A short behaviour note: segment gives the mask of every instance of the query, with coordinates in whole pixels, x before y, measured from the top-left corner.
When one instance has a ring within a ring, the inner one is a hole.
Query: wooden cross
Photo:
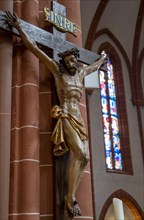
[[[67,50],[76,47],[79,49],[80,53],[79,61],[83,63],[88,65],[92,63],[100,58],[100,55],[97,54],[80,47],[72,43],[67,41],[56,35],[50,33],[40,28],[22,20],[20,20],[21,22],[21,26],[30,37],[34,40],[40,45],[50,48],[58,52],[66,51]],[[8,24],[3,18],[3,17],[5,14],[6,13],[0,10],[0,29],[10,32],[11,32],[16,35],[19,36],[19,35],[18,31],[14,28],[11,28]],[[100,68],[104,71],[106,71],[106,65],[105,65]]]
[[[53,28],[53,34],[52,34],[29,23],[22,20],[20,20],[21,22],[21,26],[29,36],[39,44],[39,45],[44,46],[48,48],[53,49],[53,59],[58,61],[58,58],[57,53],[65,51],[72,48],[76,47],[78,48],[80,52],[80,56],[78,60],[79,61],[83,63],[88,65],[92,63],[100,58],[100,55],[94,53],[85,49],[81,48],[74,44],[65,40],[67,36],[63,33],[59,31],[54,27]],[[63,202],[64,196],[66,192],[66,184],[65,186],[66,178],[66,171],[65,167],[68,162],[69,158],[69,152],[61,157],[57,157],[55,160],[55,171],[56,179],[55,177],[56,195],[56,220],[67,220],[72,218],[66,218],[64,217],[63,206]],[[8,24],[3,18],[4,14],[6,13],[0,10],[0,29],[1,29],[5,31],[11,32],[17,36],[19,36],[18,32],[15,28],[11,28]],[[66,10],[64,6],[54,1],[52,3],[52,10],[57,12],[64,16],[66,16]],[[106,71],[106,65],[102,65],[101,70]],[[56,104],[56,98],[55,97],[52,104]],[[55,95],[55,90],[53,87],[53,92]]]

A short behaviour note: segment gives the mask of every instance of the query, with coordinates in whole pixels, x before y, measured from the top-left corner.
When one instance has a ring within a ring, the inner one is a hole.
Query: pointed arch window
[[[108,42],[103,42],[100,46],[98,50],[99,54],[100,52],[105,51],[109,58],[110,62],[108,62],[108,71],[106,72],[99,71],[100,75],[99,74],[100,89],[102,108],[102,112],[103,130],[104,136],[105,158],[106,170],[112,172],[127,174],[133,175],[131,152],[129,136],[129,132],[127,112],[126,104],[125,91],[121,61],[121,59],[118,53],[114,47]],[[129,72],[129,65],[126,58],[124,53],[123,55],[127,65]]]
[[[117,106],[117,102],[115,84],[113,69],[113,65],[108,60],[107,67],[107,73],[102,72],[101,70],[99,74],[100,88],[101,99],[102,109],[102,117],[103,123],[104,141],[105,151],[106,161],[106,168],[112,170],[123,170],[122,161],[121,147],[120,138],[119,119],[118,115]]]

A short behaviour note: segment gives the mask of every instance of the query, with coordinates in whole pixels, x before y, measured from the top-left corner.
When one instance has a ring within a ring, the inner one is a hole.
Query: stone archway
[[[100,215],[99,220],[104,220],[106,213],[112,202],[113,197],[114,198],[118,198],[122,200],[125,205],[129,208],[134,218],[135,219],[140,220],[144,219],[144,214],[141,208],[135,199],[125,191],[121,189],[118,190],[111,194],[107,200],[106,201],[101,211]]]

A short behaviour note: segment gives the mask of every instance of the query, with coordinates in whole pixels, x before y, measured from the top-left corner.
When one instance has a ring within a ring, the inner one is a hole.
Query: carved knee
[[[81,160],[82,162],[82,167],[85,168],[89,160],[90,160],[89,155],[90,154],[83,153],[82,156]]]

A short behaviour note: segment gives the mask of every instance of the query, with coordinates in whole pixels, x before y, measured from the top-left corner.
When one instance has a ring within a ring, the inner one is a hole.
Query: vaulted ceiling
[[[97,49],[97,43],[99,38],[107,37],[112,42],[116,45],[121,54],[124,58],[129,72],[130,79],[133,85],[136,81],[141,89],[135,87],[139,86],[134,85],[135,89],[135,94],[133,98],[133,102],[138,102],[139,98],[139,105],[144,105],[144,74],[142,74],[144,71],[144,19],[144,0],[89,0],[81,0],[81,10],[82,26],[83,46],[88,49],[91,50]]]

